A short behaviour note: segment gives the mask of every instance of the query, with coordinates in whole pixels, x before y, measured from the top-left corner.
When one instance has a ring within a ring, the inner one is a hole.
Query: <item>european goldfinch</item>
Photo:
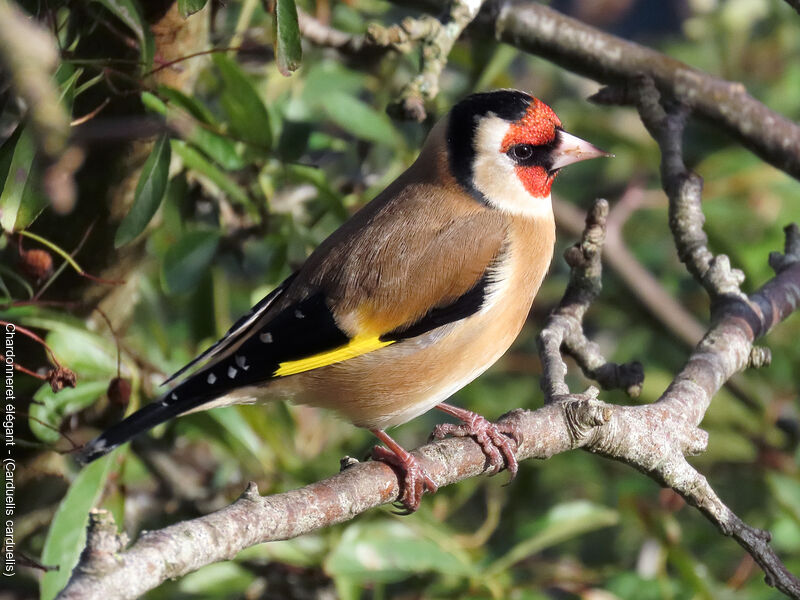
[[[565,165],[608,154],[565,132],[553,111],[541,101],[521,91],[502,90],[471,95],[460,102],[434,127],[414,164],[319,246],[300,269],[259,302],[216,343],[167,380],[171,382],[195,366],[197,370],[160,398],[123,420],[84,447],[81,460],[92,461],[140,433],[175,416],[224,405],[280,398],[333,410],[357,426],[370,429],[389,448],[375,447],[373,457],[391,464],[402,473],[402,504],[410,511],[418,508],[423,491],[437,488],[414,458],[386,434],[385,429],[408,421],[435,407],[461,420],[463,425],[439,425],[433,435],[473,435],[480,442],[495,473],[506,464],[513,477],[516,469],[514,432],[492,424],[479,415],[443,402],[486,370],[506,351],[521,330],[553,255],[555,228],[549,190],[558,172]]]

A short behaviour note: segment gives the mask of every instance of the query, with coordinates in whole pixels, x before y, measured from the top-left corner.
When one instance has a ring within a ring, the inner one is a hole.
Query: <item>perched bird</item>
[[[476,436],[495,473],[506,464],[513,477],[517,468],[515,431],[493,424],[479,415],[443,402],[497,361],[519,334],[554,253],[555,229],[549,190],[559,169],[572,163],[608,154],[564,131],[555,113],[541,101],[521,91],[501,90],[471,95],[457,104],[432,130],[416,162],[380,194],[324,241],[300,268],[233,325],[224,337],[167,380],[171,382],[193,367],[198,369],[160,398],[109,429],[82,449],[83,462],[94,460],[142,432],[177,415],[219,406],[281,398],[333,410],[356,425],[370,429],[388,448],[375,446],[373,457],[393,465],[402,475],[401,503],[410,511],[418,508],[423,491],[435,492],[436,485],[412,456],[384,432],[435,407],[462,421],[462,425],[440,425],[433,433],[438,437],[448,434]]]

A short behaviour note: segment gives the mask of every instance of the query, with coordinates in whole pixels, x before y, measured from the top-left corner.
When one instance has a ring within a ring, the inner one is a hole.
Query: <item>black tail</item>
[[[201,371],[188,379],[159,399],[147,405],[110,428],[82,448],[76,456],[80,464],[86,464],[107,454],[120,445],[140,434],[176,416],[198,407],[223,394],[213,392],[205,384],[204,372]]]
[[[110,428],[102,434],[84,446],[77,455],[78,461],[82,464],[86,464],[107,454],[123,443],[161,423],[187,410],[179,405],[182,403],[165,404],[165,400],[161,399],[146,406]]]
[[[200,357],[211,359],[203,368],[188,377],[171,391],[112,427],[83,448],[78,455],[78,460],[85,464],[103,456],[139,434],[176,416],[201,407],[211,401],[244,387],[261,386],[270,380],[282,361],[300,358],[316,352],[335,348],[347,342],[348,338],[337,326],[321,294],[316,294],[301,302],[285,309],[270,321],[269,331],[264,330],[257,336],[255,329],[246,329],[256,322],[251,315],[239,321],[240,327],[235,325],[227,335],[228,345],[215,352],[214,347]],[[253,309],[264,310],[273,295],[269,295]],[[312,352],[308,351],[309,343],[317,343]]]

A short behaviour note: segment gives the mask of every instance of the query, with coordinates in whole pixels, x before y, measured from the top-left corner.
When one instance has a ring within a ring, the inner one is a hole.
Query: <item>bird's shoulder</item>
[[[234,380],[240,385],[254,373],[245,368],[258,356],[262,365],[268,364],[273,376],[287,375],[347,359],[468,316],[480,308],[492,264],[503,251],[509,224],[500,212],[487,209],[449,187],[425,182],[404,182],[402,178],[355,215],[320,245],[297,271],[238,320],[219,341],[169,379],[176,378],[195,365],[206,362],[203,373],[219,364],[225,373],[238,373]],[[259,368],[260,377],[271,376]]]
[[[337,320],[347,329],[379,333],[392,330],[414,321],[435,308],[449,305],[473,288],[503,249],[509,230],[508,218],[498,211],[487,209],[465,195],[441,185],[415,183],[386,199],[376,198],[374,205],[365,207],[363,216],[355,215],[352,225],[339,230],[311,256],[299,273],[282,302],[284,306],[317,292],[323,293]]]

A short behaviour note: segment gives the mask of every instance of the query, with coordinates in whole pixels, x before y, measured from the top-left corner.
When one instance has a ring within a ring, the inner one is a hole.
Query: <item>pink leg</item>
[[[435,427],[431,437],[441,439],[448,435],[460,437],[473,436],[482,448],[492,469],[492,474],[496,474],[506,465],[512,479],[516,476],[518,469],[518,464],[515,454],[521,437],[517,427],[508,423],[494,424],[477,413],[445,403],[440,403],[436,408],[462,421],[462,425],[448,424],[440,424]]]
[[[425,490],[435,494],[438,487],[414,457],[382,430],[372,429],[372,433],[382,441],[389,449],[378,446],[374,446],[371,458],[384,462],[400,471],[402,475],[402,489],[399,501],[408,513],[416,511],[419,507],[422,496]]]

